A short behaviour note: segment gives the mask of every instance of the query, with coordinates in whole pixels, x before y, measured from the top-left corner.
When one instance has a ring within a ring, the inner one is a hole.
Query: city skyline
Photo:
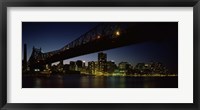
[[[97,59],[88,61],[83,60],[85,59],[70,58],[73,59],[77,59],[75,60],[68,60],[68,62],[63,62],[63,64],[68,64],[69,66],[70,62],[74,62],[81,61],[85,64],[86,68],[88,65],[88,63],[93,62],[98,62],[98,55],[99,53],[103,53],[107,55],[108,57],[109,55],[108,54],[102,51],[101,52],[97,52],[95,53],[97,57]],[[137,64],[142,63],[146,64],[145,63],[147,64],[148,63],[156,62],[163,63],[158,61],[153,60],[144,62],[140,62],[133,64],[127,61],[122,61],[118,62],[118,63],[113,60],[107,59],[105,60],[108,62],[112,62],[116,64],[117,66],[121,63],[124,63],[125,62],[129,64],[134,68]],[[58,62],[54,63],[52,63],[52,66],[58,66],[60,62],[59,60]]]
[[[91,70],[93,69],[98,71],[101,72],[105,73],[109,71],[108,68],[113,69],[109,72],[113,73],[114,71],[114,70],[118,69],[127,70],[125,69],[129,70],[128,69],[132,70],[139,69],[140,71],[144,69],[149,69],[154,70],[150,67],[154,64],[159,64],[167,70],[169,69],[165,67],[166,66],[161,63],[163,62],[150,61],[152,62],[140,62],[138,63],[134,66],[132,65],[128,62],[122,61],[117,64],[113,61],[107,59],[107,54],[102,52],[99,52],[98,55],[98,59],[94,61],[84,62],[86,61],[82,60],[70,61],[69,63],[65,64],[61,61],[58,63],[51,66],[55,66],[60,67],[60,65],[65,66],[63,65],[68,65],[69,67],[74,66],[71,70],[76,71],[80,71],[81,73],[81,69],[87,69]],[[169,71],[168,70],[169,74],[172,74],[172,73],[173,72]],[[178,73],[173,73],[173,74],[177,74]],[[152,67],[155,68],[155,66]],[[109,64],[109,68],[108,66]],[[129,67],[126,67],[127,66]]]

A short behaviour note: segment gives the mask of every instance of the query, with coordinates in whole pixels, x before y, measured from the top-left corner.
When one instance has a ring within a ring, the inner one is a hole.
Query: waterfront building
[[[75,71],[76,66],[76,62],[72,61],[70,61],[70,65],[69,69],[72,71]]]
[[[106,65],[107,61],[107,55],[108,54],[102,52],[98,53],[98,71],[103,73],[107,71],[107,63]]]
[[[95,74],[95,62],[94,61],[90,61],[89,63],[88,61],[88,70],[89,74]]]
[[[77,60],[76,62],[76,66],[75,70],[77,71],[81,71],[83,67],[83,61],[81,60]]]
[[[158,62],[151,62],[149,63],[139,63],[135,66],[134,70],[136,73],[147,74],[165,74],[169,71],[167,69],[162,63]]]
[[[107,61],[107,72],[109,73],[113,73],[114,71],[117,67],[115,63],[116,62],[111,61]]]
[[[120,62],[118,66],[119,69],[121,73],[126,73],[131,69],[131,65],[127,62]]]

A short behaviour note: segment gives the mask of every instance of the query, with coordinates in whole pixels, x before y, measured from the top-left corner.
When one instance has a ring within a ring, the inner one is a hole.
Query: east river
[[[120,76],[97,76],[77,75],[51,75],[49,76],[23,76],[22,79],[22,88],[178,88],[178,76],[170,77],[140,77]]]

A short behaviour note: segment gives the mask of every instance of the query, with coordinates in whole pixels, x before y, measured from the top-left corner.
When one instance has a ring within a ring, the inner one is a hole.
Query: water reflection
[[[130,77],[110,76],[109,77],[103,76],[82,76],[64,75],[51,75],[53,76],[45,77],[23,77],[22,86],[24,88],[177,88],[178,86],[178,77]]]
[[[35,83],[34,87],[37,88],[42,86],[42,80],[38,78],[37,79],[36,77],[35,81],[34,85]]]

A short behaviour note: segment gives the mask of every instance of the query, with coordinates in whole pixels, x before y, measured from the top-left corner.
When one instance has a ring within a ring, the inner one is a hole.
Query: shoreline
[[[62,73],[56,73],[52,74],[52,73],[47,74],[37,73],[24,73],[23,72],[22,77],[43,77],[58,76],[70,76],[68,77],[72,76],[76,76],[79,77],[83,76],[87,76],[102,77],[177,77],[179,76],[175,74],[167,75],[163,75],[159,74],[149,75],[150,74],[146,75],[148,74],[138,75],[139,74],[135,75],[117,75],[109,74],[101,75],[87,74],[76,74]]]

